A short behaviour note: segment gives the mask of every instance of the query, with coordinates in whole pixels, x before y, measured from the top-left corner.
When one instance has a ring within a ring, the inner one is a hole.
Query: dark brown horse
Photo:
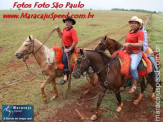
[[[100,86],[101,88],[99,95],[98,101],[97,103],[96,114],[94,114],[91,118],[91,120],[96,120],[98,116],[99,112],[98,111],[101,103],[107,89],[108,89],[112,90],[115,94],[118,101],[118,105],[117,112],[119,112],[122,110],[123,104],[121,100],[120,92],[120,88],[125,85],[126,79],[121,74],[120,72],[121,66],[119,58],[117,56],[113,58],[108,56],[104,53],[99,51],[89,50],[83,51],[85,50],[80,49],[80,51],[75,63],[75,66],[72,74],[74,78],[80,78],[80,74],[81,75],[86,71],[87,71],[89,66],[91,66],[98,77]],[[144,77],[142,77],[142,82],[140,83],[141,87],[141,93],[138,98],[134,102],[134,104],[138,104],[142,97],[145,87]],[[153,77],[148,77],[147,80],[152,86],[154,86],[155,85]],[[153,92],[154,94],[155,90],[155,87],[153,87]],[[154,95],[153,97],[155,97]]]
[[[105,51],[107,48],[111,55],[113,54],[113,53],[123,47],[122,46],[119,42],[118,42],[113,39],[107,38],[107,36],[101,38],[99,43],[95,48],[95,50],[100,50]]]
[[[122,49],[122,45],[117,41],[116,41],[113,39],[107,38],[107,36],[105,36],[102,38],[101,39],[99,43],[96,47],[95,50],[97,51],[98,50],[102,50],[103,51],[108,50],[109,51],[111,55],[116,51]],[[152,85],[153,90],[151,98],[154,99],[155,99],[155,93],[154,95],[155,89],[155,81],[153,80],[154,81],[150,82],[151,87]],[[153,77],[151,78],[154,79],[153,76],[154,78],[154,74],[153,72],[150,76],[148,74],[149,78]],[[158,64],[158,67],[160,67],[160,64]],[[154,54],[157,55],[157,53]],[[154,52],[154,49],[153,50]]]
[[[108,50],[109,51],[111,55],[116,51],[122,49],[122,45],[118,42],[113,39],[107,38],[107,36],[103,36],[105,37],[101,38],[99,43],[95,48],[96,52],[98,50],[102,50],[103,51]],[[150,84],[153,88],[153,90],[151,98],[154,99],[155,99],[155,93],[154,95],[155,89],[155,82],[154,79],[151,83],[150,81]],[[153,79],[154,75],[154,74],[153,71],[151,75],[148,75],[147,79],[148,77],[151,78],[151,76],[153,80],[154,78]],[[160,67],[160,64],[158,64],[158,67]],[[155,54],[157,55],[156,52]],[[153,50],[154,52],[154,49]]]

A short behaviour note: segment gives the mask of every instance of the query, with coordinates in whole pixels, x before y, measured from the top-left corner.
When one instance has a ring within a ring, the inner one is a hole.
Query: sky
[[[19,9],[17,8],[13,8],[14,2],[18,2],[18,4],[23,4],[21,3],[25,2],[25,4],[32,4],[33,7],[35,3],[35,2],[39,2],[41,5],[44,2],[51,5],[48,9],[51,7],[53,2],[59,2],[59,3],[64,5],[65,6],[67,2],[68,2],[72,3],[77,4],[81,1],[81,4],[84,4],[84,7],[81,9],[91,9],[89,8],[96,10],[109,10],[113,8],[117,8],[132,9],[141,9],[155,11],[159,12],[159,11],[163,12],[163,0],[5,0],[0,0],[0,10],[4,10],[12,8],[13,9]],[[20,9],[24,9],[26,8],[22,8]]]

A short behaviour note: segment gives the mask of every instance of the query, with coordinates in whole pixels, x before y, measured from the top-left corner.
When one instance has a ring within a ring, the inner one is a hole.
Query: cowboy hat
[[[128,22],[129,23],[134,21],[135,22],[139,22],[137,23],[141,24],[139,18],[137,16],[133,16]]]
[[[63,19],[64,24],[66,20],[67,22],[67,20],[72,22],[72,25],[75,25],[76,23],[76,21],[69,16],[65,19]]]

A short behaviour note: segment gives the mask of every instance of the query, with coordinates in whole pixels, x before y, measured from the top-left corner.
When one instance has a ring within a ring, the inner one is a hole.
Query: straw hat
[[[139,22],[137,23],[141,24],[139,18],[137,16],[133,16],[128,22],[129,23],[134,21],[135,22]]]
[[[139,22],[142,26],[144,24],[143,20],[139,18]]]

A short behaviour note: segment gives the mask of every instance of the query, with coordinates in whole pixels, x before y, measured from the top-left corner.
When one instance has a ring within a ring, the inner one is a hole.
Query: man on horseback
[[[65,19],[63,19],[63,23],[64,22],[66,27],[64,28],[62,32],[61,31],[59,27],[58,26],[56,27],[58,34],[61,39],[61,43],[62,47],[61,47],[63,51],[62,58],[62,63],[64,64],[64,68],[63,72],[64,74],[64,78],[65,79],[61,80],[60,84],[62,85],[65,84],[69,77],[69,68],[68,61],[70,57],[70,55],[74,52],[75,48],[76,44],[77,46],[78,41],[77,34],[75,30],[72,25],[75,25],[76,23],[76,21],[70,17],[69,16]]]
[[[126,37],[126,43],[124,44],[123,45],[128,53],[130,54],[131,60],[130,72],[131,72],[133,82],[132,85],[131,90],[130,88],[129,93],[131,93],[135,92],[137,84],[138,77],[138,73],[137,68],[141,60],[142,56],[141,48],[143,47],[144,38],[144,34],[143,33],[139,28],[141,24],[140,23],[138,17],[134,16],[128,21],[129,25],[130,23],[131,29],[128,33]]]

